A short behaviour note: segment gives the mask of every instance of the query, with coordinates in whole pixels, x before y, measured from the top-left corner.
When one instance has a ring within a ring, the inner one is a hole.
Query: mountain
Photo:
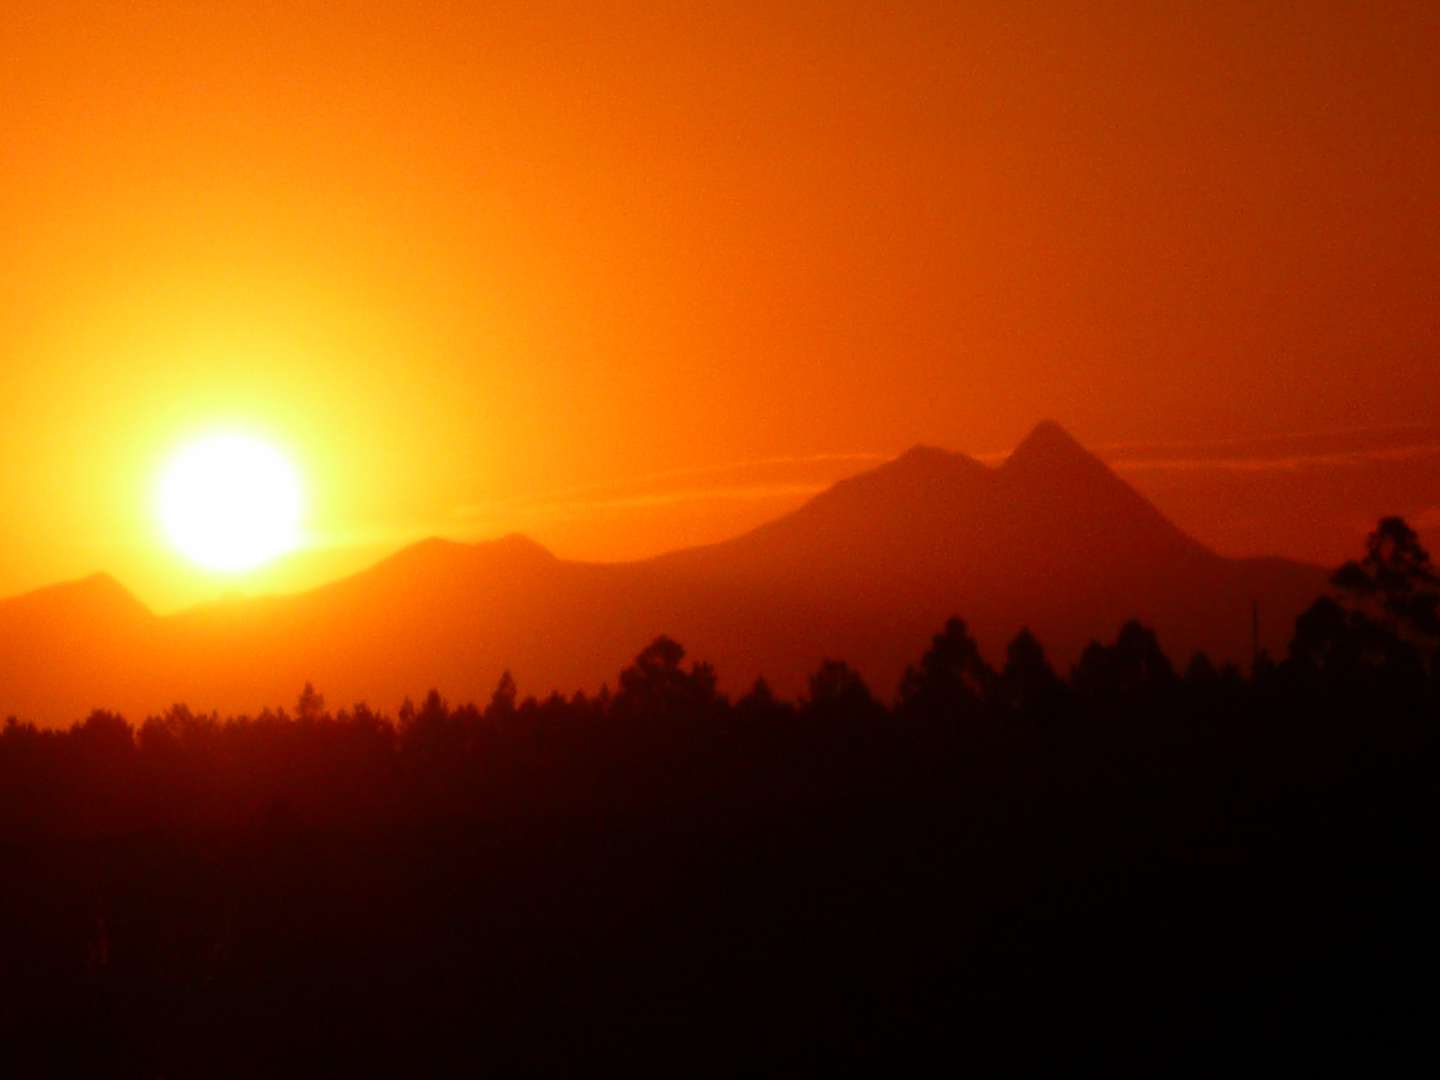
[[[702,580],[729,582],[729,604],[752,591],[754,624],[767,629],[763,597],[778,598],[769,608],[787,613],[761,649],[738,656],[744,667],[757,664],[779,685],[794,690],[816,666],[818,645],[858,666],[877,691],[887,695],[950,614],[961,614],[993,662],[1003,662],[1005,645],[1023,624],[1031,627],[1062,671],[1092,639],[1109,639],[1130,616],[1154,626],[1177,664],[1183,665],[1197,649],[1248,665],[1252,653],[1251,604],[1259,601],[1262,645],[1282,655],[1296,615],[1329,585],[1326,570],[1280,559],[1234,560],[1218,556],[1184,533],[1057,424],[1041,423],[996,470],[960,455],[921,446],[870,472],[837,484],[792,514],[725,543],[661,557],[655,562]],[[688,638],[707,656],[735,655],[735,641],[697,624]]]
[[[310,680],[337,706],[363,700],[386,712],[433,686],[452,699],[484,702],[505,668],[526,693],[596,691],[658,633],[668,633],[718,669],[723,688],[740,693],[762,673],[781,694],[797,695],[823,658],[843,658],[859,669],[876,692],[887,698],[948,616],[962,615],[994,663],[1021,625],[1031,626],[1061,671],[1095,638],[1109,639],[1130,616],[1151,624],[1178,665],[1198,649],[1247,664],[1252,651],[1251,604],[1259,601],[1263,645],[1280,654],[1299,611],[1327,588],[1326,570],[1278,559],[1231,560],[1215,554],[1181,531],[1052,421],[1039,425],[998,469],[936,448],[917,447],[874,470],[837,483],[792,513],[729,541],[626,564],[563,561],[520,535],[474,545],[432,539],[412,546],[355,575],[300,594],[219,601],[171,616],[155,617],[111,579],[101,576],[0,602],[0,710],[47,722],[67,722],[102,704],[137,719],[175,702],[232,715],[290,703]]]
[[[0,716],[17,715],[42,721],[71,720],[87,714],[91,709],[141,700],[146,657],[151,657],[163,623],[111,576],[99,574],[80,580],[51,586],[0,602]]]

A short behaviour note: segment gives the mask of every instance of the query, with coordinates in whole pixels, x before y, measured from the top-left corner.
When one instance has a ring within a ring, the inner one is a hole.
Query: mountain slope
[[[1282,652],[1297,613],[1327,587],[1326,571],[1278,559],[1239,561],[1218,557],[1177,527],[1056,424],[1040,424],[996,470],[957,454],[923,448],[831,488],[791,515],[731,541],[655,561],[711,581],[731,575],[724,611],[732,612],[723,633],[711,634],[705,620],[694,620],[687,638],[714,660],[734,656],[743,670],[757,666],[793,693],[819,661],[816,645],[857,665],[881,694],[891,693],[906,663],[915,660],[947,616],[961,614],[995,663],[1021,625],[1030,625],[1062,670],[1095,637],[1110,638],[1127,618],[1137,616],[1158,629],[1162,642],[1180,665],[1197,649],[1248,664],[1252,653],[1251,610],[1260,602],[1263,646]],[[764,652],[740,652],[734,640],[742,608],[753,614],[753,634],[767,639]]]
[[[1263,645],[1282,651],[1297,613],[1326,587],[1326,571],[1277,559],[1229,561],[1187,536],[1057,425],[1041,424],[998,469],[934,448],[918,447],[879,468],[836,484],[792,513],[730,541],[634,563],[607,565],[566,562],[519,535],[474,545],[432,539],[403,550],[360,573],[301,594],[220,602],[158,620],[109,579],[93,579],[0,603],[0,708],[42,720],[67,722],[102,703],[137,719],[176,701],[228,714],[290,703],[308,679],[337,706],[363,700],[386,711],[434,686],[454,700],[485,700],[504,669],[511,669],[523,692],[597,690],[658,633],[668,633],[719,670],[723,687],[739,693],[761,673],[783,694],[796,695],[823,658],[843,658],[859,669],[877,693],[887,698],[948,616],[961,614],[995,663],[1020,625],[1030,625],[1062,671],[1090,639],[1111,637],[1129,616],[1148,622],[1179,665],[1197,648],[1245,663],[1251,655],[1251,603],[1260,602]]]
[[[0,601],[0,715],[59,721],[80,718],[96,707],[116,707],[118,703],[134,701],[149,692],[149,677],[162,622],[112,577],[103,573],[80,580],[54,585]]]

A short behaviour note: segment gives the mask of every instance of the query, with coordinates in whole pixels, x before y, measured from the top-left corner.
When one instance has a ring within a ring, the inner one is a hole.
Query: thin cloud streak
[[[426,527],[353,529],[306,547],[408,542],[426,535],[454,535],[490,525],[522,529],[539,520],[578,517],[603,511],[657,509],[699,502],[750,502],[811,497],[829,488],[838,476],[812,481],[762,481],[741,484],[717,482],[726,475],[746,470],[782,470],[801,466],[882,463],[895,459],[895,454],[861,451],[780,456],[664,470],[615,480],[568,487],[537,494],[463,505],[452,510],[446,523]],[[1123,473],[1187,472],[1280,473],[1311,467],[1348,467],[1440,457],[1440,442],[1432,441],[1356,449],[1279,453],[1287,444],[1330,439],[1392,439],[1405,433],[1433,435],[1436,425],[1399,424],[1384,426],[1341,428],[1206,441],[1114,442],[1090,447],[1112,468]],[[996,467],[1012,454],[1014,449],[968,455],[976,461]],[[1230,451],[1242,447],[1256,447],[1254,455],[1203,456],[1205,451]],[[675,487],[666,486],[675,481],[692,481]],[[714,486],[702,481],[717,477]]]
[[[1440,443],[1418,446],[1326,453],[1296,454],[1270,458],[1161,458],[1134,460],[1120,459],[1106,461],[1116,471],[1174,470],[1179,471],[1212,470],[1246,472],[1291,471],[1314,466],[1354,466],[1382,462],[1405,461],[1440,455]]]
[[[1088,449],[1117,471],[1200,470],[1205,469],[1242,472],[1281,471],[1311,466],[1351,466],[1390,461],[1404,461],[1440,455],[1440,425],[1421,423],[1342,427],[1211,440],[1121,441],[1089,445]],[[1315,441],[1354,440],[1387,441],[1388,445],[1342,449],[1323,449],[1285,452],[1277,448]],[[969,455],[974,461],[989,465],[1000,465],[1013,453],[1015,448]],[[1246,447],[1256,448],[1253,454],[1220,453]],[[1406,433],[1413,435],[1410,440],[1396,439]],[[1217,456],[1204,456],[1205,451],[1217,452]]]
[[[488,515],[519,509],[556,513],[624,508],[664,507],[686,502],[714,500],[737,501],[753,501],[813,495],[830,487],[830,483],[777,483],[722,487],[704,487],[587,499],[552,500],[547,502],[511,503],[497,503],[492,506],[463,508],[465,520],[473,521]]]
[[[1440,428],[1432,424],[1411,423],[1377,426],[1322,429],[1308,431],[1200,441],[1119,441],[1090,445],[1086,448],[1117,470],[1187,470],[1210,469],[1238,471],[1290,470],[1313,465],[1356,465],[1379,461],[1408,460],[1440,454],[1440,442],[1433,441]],[[1278,452],[1267,448],[1322,440],[1391,439],[1405,432],[1427,435],[1426,441],[1355,449]],[[975,461],[989,465],[1000,465],[1014,453],[1013,449],[968,455]],[[1255,454],[1222,454],[1212,457],[1203,455],[1205,451],[1229,451],[1245,447],[1255,447]]]
[[[786,466],[891,460],[895,455],[875,452],[846,452],[785,456],[665,470],[633,477],[565,488],[545,493],[465,505],[454,509],[453,516],[458,520],[467,520],[515,510],[551,508],[660,505],[706,498],[742,499],[747,498],[770,498],[799,494],[813,494],[829,484],[760,484],[737,487],[689,488],[672,492],[651,492],[591,499],[577,497],[676,480],[722,475],[742,470]]]
[[[1405,432],[1437,432],[1437,425],[1424,423],[1404,423],[1400,424],[1343,427],[1210,440],[1188,441],[1119,441],[1096,445],[1090,448],[1095,453],[1131,450],[1201,450],[1260,444],[1296,442],[1304,440],[1368,436],[1379,437]]]

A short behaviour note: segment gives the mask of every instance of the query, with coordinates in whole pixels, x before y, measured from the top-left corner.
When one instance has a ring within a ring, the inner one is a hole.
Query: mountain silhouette
[[[41,722],[69,722],[98,707],[114,707],[117,702],[138,702],[146,691],[163,623],[109,574],[96,574],[83,579],[47,587],[0,602],[0,715],[18,715]]]
[[[793,512],[731,540],[624,564],[563,561],[522,535],[471,545],[432,538],[411,546],[352,576],[292,595],[220,600],[172,616],[155,617],[111,578],[100,576],[0,601],[0,711],[50,723],[70,722],[100,705],[137,720],[174,702],[233,715],[289,703],[309,680],[336,706],[362,701],[386,711],[434,686],[452,700],[485,700],[504,669],[529,693],[596,691],[661,632],[717,667],[723,689],[740,693],[761,674],[782,694],[796,696],[823,658],[844,658],[886,699],[949,615],[963,616],[992,661],[1023,624],[1030,627],[1060,667],[1133,616],[1156,628],[1167,652],[1182,666],[1195,650],[1247,664],[1252,653],[1251,604],[1261,606],[1261,644],[1278,654],[1290,637],[1295,616],[1327,587],[1327,570],[1278,558],[1237,560],[1220,557],[1186,535],[1057,424],[1047,421],[1036,428],[997,469],[941,449],[919,446],[871,471],[840,481]]]

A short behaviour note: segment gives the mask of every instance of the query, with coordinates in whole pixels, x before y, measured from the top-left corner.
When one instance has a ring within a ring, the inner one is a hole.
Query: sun
[[[253,568],[298,546],[302,501],[301,487],[294,469],[278,450],[259,440],[242,434],[216,434],[189,445],[176,456],[164,474],[159,493],[159,514],[164,531],[175,548],[197,564],[213,570],[232,572]]]

